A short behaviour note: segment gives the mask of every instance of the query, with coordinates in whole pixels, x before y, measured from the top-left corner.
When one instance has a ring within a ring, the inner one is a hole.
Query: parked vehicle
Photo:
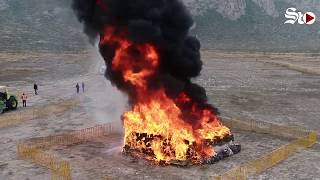
[[[8,88],[4,86],[0,86],[0,113],[2,113],[6,111],[9,111],[16,110],[18,106],[18,101],[15,95],[9,94],[7,89]]]

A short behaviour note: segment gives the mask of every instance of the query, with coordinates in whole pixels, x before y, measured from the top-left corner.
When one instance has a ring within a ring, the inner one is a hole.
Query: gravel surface
[[[53,115],[45,119],[37,119],[25,122],[9,128],[0,129],[0,179],[9,180],[25,179],[36,180],[50,179],[49,171],[25,161],[17,160],[16,153],[16,144],[22,140],[62,133],[66,131],[81,129],[112,121],[120,121],[120,115],[127,108],[126,97],[110,85],[98,71],[103,61],[93,61],[97,56],[89,54],[67,55],[56,54],[62,61],[55,60],[45,64],[40,63],[46,55],[35,55],[36,57],[26,57],[23,61],[26,65],[30,63],[37,64],[39,68],[45,69],[46,75],[31,74],[27,77],[23,76],[11,75],[7,83],[12,87],[23,89],[32,94],[31,79],[39,77],[37,81],[40,85],[40,96],[30,95],[30,106],[41,105],[79,96],[81,100],[81,105],[62,115],[57,116]],[[262,62],[271,57],[264,54],[225,54],[221,52],[208,51],[203,53],[205,65],[201,76],[194,80],[207,88],[210,101],[220,109],[222,115],[242,119],[253,119],[293,126],[300,126],[320,132],[320,76],[305,74],[276,65]],[[119,155],[119,149],[122,143],[120,136],[105,137],[92,142],[70,147],[58,147],[53,151],[65,158],[72,160],[74,179],[98,179],[108,174],[113,178],[132,179],[138,178],[153,179],[205,179],[209,176],[222,173],[231,168],[278,147],[289,141],[278,137],[241,132],[234,132],[238,141],[244,146],[242,152],[215,165],[188,168],[166,167],[155,167],[142,162],[138,163]],[[295,155],[284,162],[251,179],[319,179],[320,165],[319,144],[312,148]],[[320,65],[320,61],[316,58],[304,58],[305,55],[293,55],[302,59],[297,65],[314,68]],[[86,82],[86,92],[79,95],[75,93],[75,82]],[[7,61],[0,60],[1,64],[16,67],[12,54],[5,54]],[[273,61],[283,61],[285,56],[275,54],[271,56]],[[32,71],[33,66],[23,66],[28,71]],[[298,59],[294,61],[287,58],[286,62],[295,63]],[[285,57],[291,57],[289,53]],[[0,74],[0,79],[4,77]]]

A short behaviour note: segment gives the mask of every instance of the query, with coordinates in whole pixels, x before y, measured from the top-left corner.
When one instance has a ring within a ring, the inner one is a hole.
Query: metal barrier
[[[30,160],[34,163],[44,167],[46,167],[51,170],[51,176],[53,180],[61,180],[59,179],[67,180],[71,180],[71,172],[70,163],[67,161],[62,160],[55,156],[50,154],[46,153],[40,149],[24,144],[19,144],[17,147],[18,157],[21,159]]]
[[[62,145],[71,145],[81,143],[87,141],[88,141],[97,137],[105,136],[115,132],[114,129],[113,125],[111,123],[107,123],[109,124],[100,125],[93,127],[75,131],[68,133],[59,135],[55,135],[41,138],[32,139],[27,142],[27,144],[31,144],[33,148],[40,149],[49,149],[52,147]]]
[[[110,123],[108,124],[100,125],[95,127],[79,130],[64,134],[60,135],[46,137],[42,138],[32,139],[27,142],[21,143],[17,145],[17,150],[18,158],[31,161],[34,163],[47,168],[51,171],[51,176],[52,180],[71,180],[71,169],[70,162],[63,160],[56,156],[44,152],[54,146],[67,145],[71,145],[81,143],[97,137],[108,135],[114,133],[114,126]]]
[[[248,121],[243,121],[232,119],[224,118],[223,123],[232,129],[236,129],[259,133],[275,135],[276,136],[295,139],[290,143],[283,146],[278,149],[259,158],[248,162],[240,166],[230,170],[220,176],[212,177],[213,179],[224,180],[234,179],[237,180],[248,179],[249,177],[263,172],[269,168],[272,167],[291,156],[295,153],[303,149],[313,146],[317,141],[317,133],[301,128],[293,128],[265,122],[260,122],[252,120]],[[18,145],[17,147],[18,155],[21,159],[30,160],[35,163],[51,169],[52,179],[57,180],[67,180],[71,179],[71,168],[69,162],[62,160],[55,156],[45,153],[44,150],[47,150],[55,146],[64,145],[72,145],[86,142],[97,137],[111,134],[115,132],[113,124],[109,124],[101,125],[60,135],[46,137],[42,138],[32,139],[27,142]],[[106,179],[110,179],[108,176]]]
[[[70,99],[52,104],[39,106],[34,107],[19,111],[1,115],[0,118],[0,129],[16,125],[22,122],[35,119],[42,118],[49,116],[52,114],[57,114],[65,112],[71,109],[80,104],[80,101],[77,99]]]
[[[254,132],[263,133],[290,138],[294,138],[295,140],[275,150],[270,153],[266,154],[259,158],[248,162],[230,170],[220,176],[213,178],[219,180],[243,180],[247,179],[251,176],[259,174],[274,166],[288,158],[294,154],[304,149],[312,147],[317,141],[317,133],[313,131],[309,131],[305,129],[301,128],[297,128],[287,127],[270,123],[264,122],[260,122],[252,120],[248,121],[243,121],[227,119],[224,120],[225,124],[232,128]]]

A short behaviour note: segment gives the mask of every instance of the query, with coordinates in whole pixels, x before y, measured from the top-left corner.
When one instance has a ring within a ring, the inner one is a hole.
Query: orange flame
[[[162,161],[167,163],[173,160],[185,160],[192,159],[195,163],[199,163],[200,159],[206,157],[211,157],[215,154],[214,149],[205,142],[220,139],[231,134],[230,130],[221,124],[217,116],[209,109],[199,107],[186,93],[182,92],[177,99],[172,99],[168,97],[163,87],[152,89],[148,87],[149,80],[158,73],[160,64],[160,59],[156,48],[151,44],[135,44],[124,38],[126,36],[116,35],[114,28],[106,28],[100,43],[104,44],[106,43],[117,44],[116,51],[112,63],[112,70],[122,75],[124,81],[134,87],[136,95],[132,110],[123,114],[123,121],[125,132],[125,145],[136,151],[149,155],[147,158],[157,162]],[[177,104],[185,103],[192,104],[191,112],[189,112],[192,116],[201,119],[197,125],[190,124],[184,118],[183,113]]]

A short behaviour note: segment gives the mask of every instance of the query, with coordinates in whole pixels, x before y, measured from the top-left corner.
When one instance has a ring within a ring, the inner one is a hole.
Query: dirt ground
[[[45,119],[37,119],[25,122],[9,128],[0,129],[0,180],[37,180],[50,179],[49,171],[25,161],[18,160],[16,156],[16,144],[20,141],[27,139],[61,133],[67,131],[81,129],[112,121],[119,121],[121,113],[127,108],[126,97],[111,86],[99,71],[103,61],[96,54],[94,49],[77,54],[50,54],[46,53],[24,54],[16,54],[0,53],[0,65],[7,67],[5,71],[0,71],[0,85],[7,85],[28,93],[30,98],[29,106],[43,105],[69,98],[79,96],[81,100],[81,105],[60,116],[51,116]],[[193,80],[206,87],[211,102],[220,109],[223,116],[233,117],[241,119],[253,119],[293,126],[300,126],[320,132],[320,76],[310,73],[305,73],[268,62],[277,61],[289,63],[320,71],[320,56],[313,54],[297,54],[243,53],[231,53],[216,51],[204,51],[202,54],[205,65],[201,76]],[[115,179],[207,179],[211,176],[218,174],[260,155],[271,151],[281,145],[287,143],[287,139],[243,132],[234,132],[237,140],[243,147],[243,151],[239,154],[216,164],[189,168],[165,167],[156,167],[124,157],[119,152],[121,148],[122,141],[120,136],[104,137],[91,142],[70,147],[56,147],[53,152],[71,161],[74,179],[100,179],[108,175]],[[282,163],[250,179],[320,179],[320,147],[319,143],[312,148],[295,155]],[[86,84],[85,93],[75,94],[75,85],[78,81]],[[32,86],[33,82],[38,82],[40,89],[38,97],[32,94]]]

